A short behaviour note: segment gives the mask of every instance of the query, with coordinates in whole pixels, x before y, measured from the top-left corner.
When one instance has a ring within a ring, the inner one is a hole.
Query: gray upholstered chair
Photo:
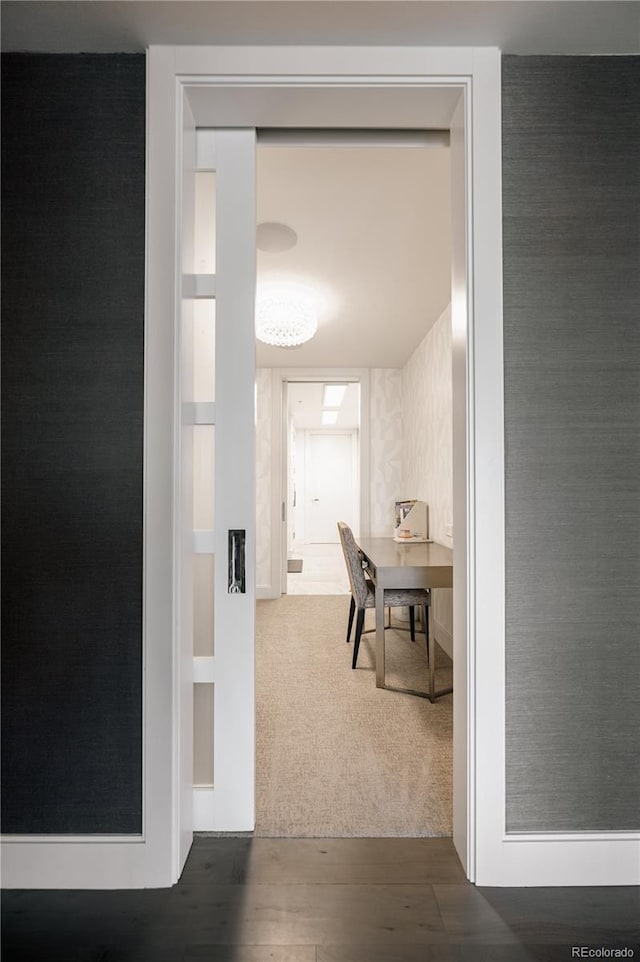
[[[362,555],[349,526],[343,522],[338,522],[338,529],[351,588],[351,599],[346,642],[349,643],[355,613],[357,609],[356,628],[352,667],[356,668],[359,647],[364,625],[365,609],[375,607],[375,585],[366,577],[362,562]],[[420,606],[423,611],[423,621],[428,649],[428,607],[430,603],[430,590],[418,588],[414,589],[384,589],[384,608],[401,607],[409,607],[411,639],[415,641],[415,607]]]

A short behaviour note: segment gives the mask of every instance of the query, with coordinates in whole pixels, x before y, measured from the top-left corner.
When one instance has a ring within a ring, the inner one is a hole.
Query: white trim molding
[[[4,836],[2,840],[2,887],[18,889],[40,888],[97,889],[136,888],[152,887],[144,871],[146,842],[143,836]]]
[[[502,841],[502,853],[493,866],[484,866],[483,885],[522,886],[640,886],[640,833],[612,833],[505,834]]]

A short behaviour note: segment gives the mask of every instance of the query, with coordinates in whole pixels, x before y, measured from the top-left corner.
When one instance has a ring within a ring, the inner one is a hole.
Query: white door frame
[[[368,369],[346,368],[273,368],[271,374],[272,410],[271,433],[271,490],[272,494],[271,513],[271,571],[270,584],[258,590],[258,598],[277,598],[286,592],[286,566],[287,558],[286,521],[282,509],[283,499],[286,503],[288,464],[286,436],[285,429],[286,417],[285,388],[291,381],[358,383],[360,387],[359,462],[359,486],[360,532],[361,536],[368,536],[370,523],[370,378]]]
[[[375,49],[178,48],[151,50],[151,59],[169,61],[177,87],[194,91],[190,101],[198,126],[309,126],[309,101],[328,100],[332,126],[344,123],[349,101],[368,96],[378,126],[393,126],[393,121],[377,114],[382,89],[397,102],[418,91],[412,126],[426,126],[426,99],[446,86],[457,92],[460,135],[452,151],[458,153],[458,262],[454,269],[453,302],[454,352],[464,359],[453,382],[465,429],[457,438],[464,450],[457,463],[465,468],[454,481],[454,522],[456,533],[456,563],[454,604],[462,614],[454,625],[454,684],[457,693],[454,744],[455,844],[469,878],[477,879],[475,828],[479,813],[475,788],[474,741],[476,734],[475,707],[478,693],[474,654],[477,644],[500,651],[504,634],[503,491],[500,170],[500,59],[498,51]],[[499,742],[504,730],[496,688],[505,694],[500,669],[492,675],[491,710]],[[484,370],[478,366],[473,331],[486,343]],[[477,461],[475,443],[479,426],[483,432],[485,463]],[[361,113],[353,108],[346,126],[364,126]],[[482,178],[482,193],[471,190],[476,176]],[[475,502],[483,504],[482,520],[474,515]],[[481,613],[473,606],[476,596],[486,603]],[[477,538],[484,520],[489,537]],[[174,744],[180,743],[179,732],[174,730]],[[340,106],[336,107],[335,92],[340,94]],[[272,120],[274,101],[278,122]]]
[[[344,47],[151,47],[148,58],[147,119],[147,262],[145,326],[144,607],[143,831],[138,837],[11,837],[3,841],[3,885],[10,887],[120,888],[171,885],[181,875],[179,773],[180,715],[180,644],[175,617],[174,468],[176,348],[180,302],[179,253],[179,185],[184,97],[190,89],[196,124],[210,126],[277,126],[276,115],[299,116],[290,126],[338,125],[310,120],[309,93],[316,111],[346,110],[355,98],[368,99],[368,118],[380,111],[378,126],[398,126],[389,116],[389,103],[394,102],[405,126],[424,126],[419,110],[414,124],[405,120],[423,93],[452,86],[461,92],[460,104],[451,120],[453,175],[462,179],[464,200],[454,216],[453,338],[454,342],[454,418],[466,415],[464,450],[454,452],[454,521],[456,541],[454,600],[454,648],[455,724],[461,744],[454,745],[454,841],[468,878],[480,885],[571,885],[636,884],[638,880],[638,836],[625,833],[513,836],[505,831],[504,463],[503,410],[500,53],[496,48]],[[466,262],[466,287],[458,285]]]

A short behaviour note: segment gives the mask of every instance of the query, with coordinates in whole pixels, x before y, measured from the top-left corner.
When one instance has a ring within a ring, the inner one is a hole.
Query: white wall
[[[442,544],[452,546],[452,540],[447,534],[447,526],[452,523],[452,366],[451,311],[449,305],[428,333],[402,369],[402,419],[404,427],[404,439],[402,465],[402,497],[424,500],[429,505],[429,537]],[[452,591],[440,590],[434,593],[434,615],[438,640],[450,654],[452,644]]]

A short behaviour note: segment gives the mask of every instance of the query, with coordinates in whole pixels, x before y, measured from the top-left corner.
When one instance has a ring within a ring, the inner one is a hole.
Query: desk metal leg
[[[435,687],[435,647],[436,649],[433,607],[433,591],[432,593],[432,602],[428,609],[429,631],[429,687],[427,696],[431,703],[435,703],[437,699],[445,695],[454,692],[451,686],[437,690]]]
[[[428,644],[428,655],[429,663],[428,667],[429,677],[429,686],[428,693],[429,699],[433,704],[436,698],[435,693],[435,633],[433,609],[433,598],[431,598],[432,603],[427,606],[428,614],[429,639]]]
[[[376,655],[375,659],[376,667],[376,687],[381,688],[385,688],[385,638],[384,615],[384,589],[376,587],[375,596],[376,605],[375,610],[376,646]]]

